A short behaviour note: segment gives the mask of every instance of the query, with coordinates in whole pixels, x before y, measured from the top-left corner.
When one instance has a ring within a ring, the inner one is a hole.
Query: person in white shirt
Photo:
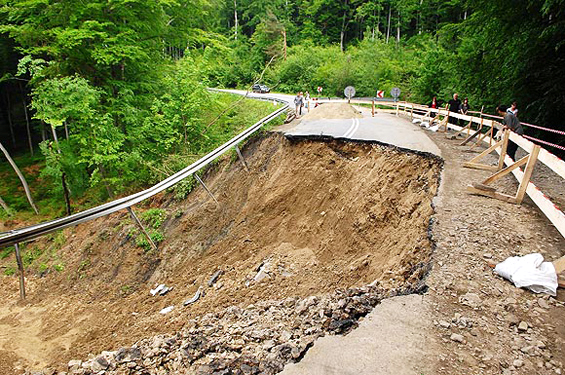
[[[515,116],[519,115],[518,114],[517,103],[515,100],[507,110],[507,113],[513,114]]]

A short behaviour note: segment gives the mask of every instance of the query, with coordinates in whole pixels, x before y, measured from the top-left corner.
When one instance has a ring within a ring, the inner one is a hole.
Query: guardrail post
[[[131,217],[137,225],[141,230],[143,234],[146,238],[152,249],[156,251],[158,249],[156,245],[152,239],[139,219],[131,207],[127,207],[127,209]]]
[[[375,102],[376,101],[372,100],[372,117],[376,116],[375,115]]]
[[[20,298],[24,301],[26,297],[25,290],[25,285],[24,270],[20,252],[19,245],[18,243],[14,244],[15,247],[16,259],[19,272],[19,278]]]
[[[248,173],[249,171],[249,169],[247,164],[238,146],[239,145],[236,145],[234,146],[237,154],[244,167],[244,168]]]
[[[396,116],[400,115],[399,114],[399,105],[400,105],[397,101],[396,110]]]
[[[197,180],[202,186],[209,195],[214,201],[219,208],[219,203],[211,192],[202,180],[195,172],[194,175],[194,176]]]

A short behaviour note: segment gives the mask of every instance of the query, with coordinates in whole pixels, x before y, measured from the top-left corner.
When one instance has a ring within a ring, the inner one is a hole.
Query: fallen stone
[[[528,326],[529,328],[528,323],[524,322],[526,321],[521,321],[518,326],[518,331],[525,332],[526,330],[527,332]]]
[[[82,361],[80,360],[72,360],[68,362],[68,368],[70,371],[74,371],[79,369],[80,367],[81,369]]]
[[[525,354],[532,355],[534,352],[536,347],[532,346],[521,347],[520,351]]]
[[[538,301],[538,305],[543,309],[549,309],[550,306],[549,305],[545,299],[541,298],[539,298]]]
[[[474,293],[468,293],[462,296],[461,296],[459,300],[462,305],[468,306],[474,309],[476,309],[480,307],[482,302],[478,294]]]
[[[453,333],[450,337],[451,340],[460,343],[464,343],[465,339],[463,335],[459,334]]]
[[[91,366],[92,371],[97,372],[99,372],[108,368],[110,364],[109,363],[103,356],[98,357],[92,361]]]
[[[513,366],[517,368],[518,368],[522,367],[524,363],[523,362],[522,360],[518,359],[517,359],[513,361]]]
[[[450,328],[451,324],[448,322],[441,320],[439,321],[439,325],[443,328],[447,329]]]

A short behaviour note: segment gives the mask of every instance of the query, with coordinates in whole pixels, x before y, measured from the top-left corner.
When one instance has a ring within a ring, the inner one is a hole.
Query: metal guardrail
[[[233,147],[237,146],[242,141],[249,137],[264,125],[288,110],[289,106],[288,102],[279,98],[272,97],[268,100],[284,103],[285,105],[262,119],[230,140],[209,153],[194,163],[153,186],[140,192],[80,212],[69,216],[26,227],[5,232],[4,236],[0,237],[0,248],[12,245],[36,238],[52,232],[99,218],[132,206],[161,192],[193,174],[206,166]]]

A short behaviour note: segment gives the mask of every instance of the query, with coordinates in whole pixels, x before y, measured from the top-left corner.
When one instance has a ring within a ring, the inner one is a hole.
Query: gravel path
[[[458,141],[445,139],[444,134],[430,133],[441,149],[445,161],[443,179],[437,199],[433,236],[437,246],[434,256],[434,264],[428,280],[433,308],[432,318],[436,327],[435,335],[440,344],[440,353],[429,353],[437,358],[437,374],[560,374],[564,371],[565,355],[565,293],[560,289],[557,298],[534,294],[516,287],[492,273],[486,262],[500,262],[510,256],[539,252],[550,262],[565,254],[565,241],[539,210],[528,200],[519,206],[480,196],[470,195],[464,191],[467,184],[480,181],[488,176],[489,172],[461,168],[463,162],[472,158],[474,154],[466,152]],[[511,176],[501,182],[506,191],[515,191],[517,184]]]

